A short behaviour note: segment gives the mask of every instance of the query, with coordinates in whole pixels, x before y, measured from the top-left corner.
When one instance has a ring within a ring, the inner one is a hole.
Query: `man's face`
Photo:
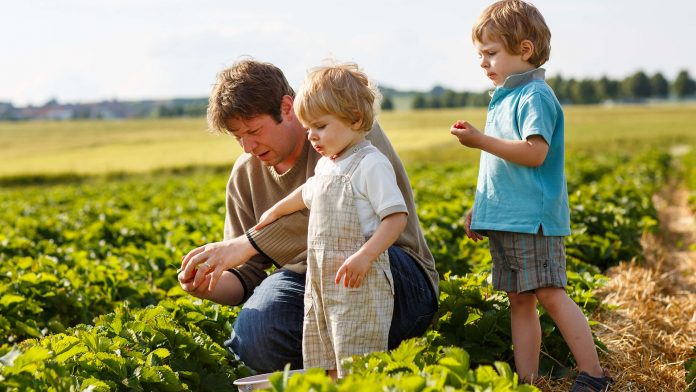
[[[266,114],[246,119],[234,118],[228,119],[226,123],[228,128],[233,134],[235,138],[246,153],[250,153],[260,160],[266,166],[276,166],[287,161],[290,157],[298,142],[294,132],[290,128],[289,122],[285,119],[278,124],[275,119],[269,115]]]

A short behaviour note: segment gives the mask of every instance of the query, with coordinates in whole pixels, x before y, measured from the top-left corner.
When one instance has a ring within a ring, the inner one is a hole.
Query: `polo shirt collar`
[[[515,74],[508,76],[503,84],[500,88],[511,89],[530,82],[534,80],[545,80],[545,68],[536,68],[529,71],[523,73]]]

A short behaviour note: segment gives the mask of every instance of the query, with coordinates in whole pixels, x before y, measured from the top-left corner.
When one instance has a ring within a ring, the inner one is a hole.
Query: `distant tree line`
[[[178,98],[165,100],[119,101],[115,100],[81,104],[61,104],[55,99],[51,99],[41,106],[16,107],[10,102],[0,102],[0,121],[17,121],[37,119],[50,120],[95,119],[197,117],[206,115],[208,98]],[[669,81],[659,72],[649,76],[643,70],[621,80],[613,80],[603,76],[600,80],[586,79],[566,79],[559,75],[547,79],[547,83],[552,87],[560,102],[564,104],[595,104],[609,101],[618,102],[640,102],[650,99],[669,99],[682,100],[696,97],[696,83],[686,70],[681,70],[673,81]],[[395,110],[396,106],[394,101],[397,97],[402,109],[410,103],[410,109],[454,108],[461,107],[486,107],[490,100],[489,91],[477,92],[458,92],[437,85],[428,92],[402,91],[380,86],[383,98],[381,105],[383,111]]]
[[[207,112],[208,99],[188,100],[181,100],[175,99],[170,103],[158,106],[154,108],[150,115],[153,117],[196,117],[205,115]]]
[[[207,108],[208,98],[178,98],[177,99],[159,100],[125,101],[112,100],[90,103],[60,104],[56,99],[51,99],[41,106],[29,106],[21,108],[15,107],[9,102],[0,102],[0,120],[18,121],[39,119],[45,120],[97,119],[149,118],[194,117],[205,116]]]
[[[618,102],[640,102],[650,99],[664,99],[673,98],[679,100],[696,96],[696,83],[686,70],[682,70],[671,83],[659,72],[649,76],[644,71],[639,71],[621,80],[614,80],[604,77],[597,80],[589,79],[566,79],[559,75],[547,79],[547,83],[551,86],[560,102],[564,104],[595,104],[609,101]],[[458,92],[438,86],[427,93],[417,92],[412,95],[411,109],[422,109],[468,107],[486,107],[490,101],[489,91],[479,92]],[[395,107],[389,94],[384,94],[382,105],[382,110],[390,110]]]

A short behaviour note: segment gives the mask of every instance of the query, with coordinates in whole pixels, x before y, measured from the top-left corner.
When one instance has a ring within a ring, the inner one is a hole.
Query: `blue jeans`
[[[234,324],[231,338],[223,344],[234,353],[248,366],[258,372],[270,372],[283,369],[286,363],[290,363],[292,369],[303,368],[302,353],[302,327],[304,312],[303,302],[305,281],[305,275],[286,270],[279,270],[268,277],[258,286],[240,311]],[[395,348],[405,339],[422,335],[430,324],[437,308],[437,300],[425,274],[415,260],[399,248],[392,246],[388,250],[395,291],[393,315],[388,344],[389,349]]]

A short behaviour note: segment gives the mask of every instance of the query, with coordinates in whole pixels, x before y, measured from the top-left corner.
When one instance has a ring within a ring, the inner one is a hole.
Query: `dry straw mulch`
[[[693,355],[692,350],[696,343],[696,225],[693,212],[688,208],[687,197],[688,191],[670,186],[663,194],[655,197],[654,202],[660,216],[660,233],[656,235],[646,235],[643,239],[645,262],[625,262],[606,271],[611,281],[596,294],[612,309],[598,311],[591,318],[599,323],[592,328],[597,337],[606,344],[609,352],[601,357],[603,365],[609,367],[615,381],[612,391],[631,392],[673,392],[684,391],[686,387],[683,362]],[[568,391],[573,380],[541,380],[538,386],[544,391]]]

